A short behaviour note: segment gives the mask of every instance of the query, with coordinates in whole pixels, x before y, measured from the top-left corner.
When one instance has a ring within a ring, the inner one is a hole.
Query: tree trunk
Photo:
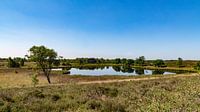
[[[49,84],[51,84],[50,78],[48,74],[47,76],[46,76]]]

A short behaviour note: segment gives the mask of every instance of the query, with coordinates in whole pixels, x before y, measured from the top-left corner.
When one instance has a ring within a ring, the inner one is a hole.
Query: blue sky
[[[86,57],[93,57],[116,58],[118,57],[133,58],[143,55],[148,59],[155,59],[159,58],[166,59],[176,59],[179,57],[186,59],[200,59],[200,48],[199,44],[200,40],[200,0],[0,0],[0,57],[17,56],[23,56],[27,53],[29,48],[34,45],[44,45],[50,48],[54,48],[58,53],[58,54],[67,58]]]

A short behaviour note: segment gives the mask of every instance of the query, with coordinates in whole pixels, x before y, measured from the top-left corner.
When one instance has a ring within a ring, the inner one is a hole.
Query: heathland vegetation
[[[6,112],[11,111],[33,111],[38,112],[42,111],[46,112],[51,111],[59,111],[100,112],[121,112],[144,111],[200,111],[200,98],[199,94],[200,78],[198,74],[200,70],[200,62],[193,60],[183,60],[181,57],[176,60],[165,60],[161,59],[151,60],[146,60],[144,56],[141,56],[135,59],[118,58],[114,59],[94,58],[86,58],[66,59],[58,55],[55,51],[44,46],[34,46],[29,49],[29,54],[22,58],[17,57],[0,59],[0,111]],[[115,71],[129,72],[131,73],[134,71],[140,74],[144,74],[144,68],[149,69],[155,69],[152,74],[159,74],[157,75],[147,76],[143,75],[137,76],[114,76],[114,74],[110,76],[92,76],[70,75],[70,68],[88,69],[92,70],[96,68],[103,68],[112,66]],[[184,71],[180,76],[179,74],[173,75],[161,75],[164,73],[159,70],[165,70]],[[61,67],[62,71],[52,71],[52,69],[56,69]]]
[[[51,86],[32,88],[24,88],[2,89],[0,92],[0,111],[6,112],[11,111],[16,112],[20,111],[24,112],[28,111],[41,112],[58,112],[62,111],[77,112],[133,112],[137,111],[148,112],[153,112],[157,111],[161,112],[170,111],[175,111],[179,112],[183,111],[196,112],[200,111],[200,104],[199,99],[200,87],[199,89],[200,81],[200,76],[192,76],[190,77],[168,78],[163,78],[152,80],[124,82],[119,83],[99,84],[85,84],[79,85],[70,83],[66,85]]]

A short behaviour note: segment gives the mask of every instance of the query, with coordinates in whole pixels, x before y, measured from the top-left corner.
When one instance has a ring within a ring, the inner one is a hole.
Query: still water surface
[[[139,69],[134,68],[130,68],[114,67],[105,67],[101,68],[95,68],[91,69],[90,67],[90,69],[80,68],[72,68],[68,71],[70,71],[70,75],[83,75],[94,76],[109,75],[145,75],[160,74],[165,74],[163,75],[171,74],[175,74],[177,73],[167,71],[155,70]]]

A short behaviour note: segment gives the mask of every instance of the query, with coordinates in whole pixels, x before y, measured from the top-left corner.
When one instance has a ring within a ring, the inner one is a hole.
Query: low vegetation
[[[43,87],[37,88],[15,89],[2,89],[0,92],[0,112],[17,111],[15,112],[21,111],[50,112],[70,111],[83,112],[129,112],[142,111],[146,112],[165,111],[200,111],[200,87],[200,77],[197,76],[185,78],[184,77],[164,79],[159,79],[146,81],[130,82],[117,83],[107,84],[98,84],[82,85],[70,84],[65,86]]]

